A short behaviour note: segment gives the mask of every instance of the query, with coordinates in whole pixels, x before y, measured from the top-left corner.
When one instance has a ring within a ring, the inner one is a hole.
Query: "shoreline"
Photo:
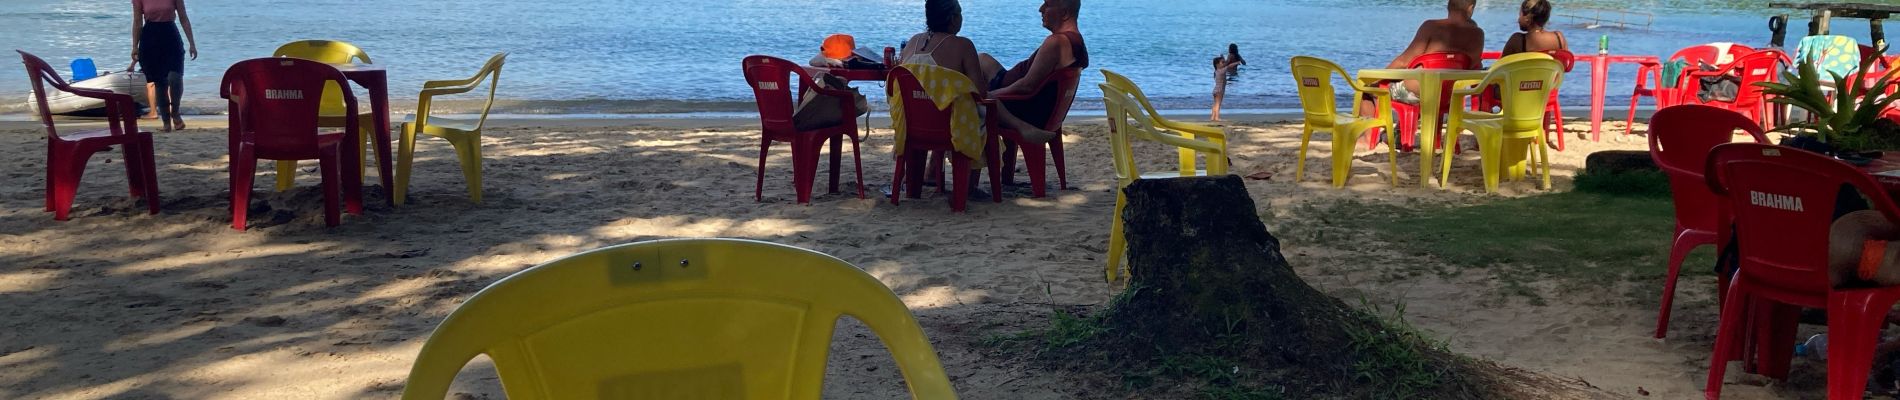
[[[749,111],[697,111],[673,113],[552,113],[548,114],[494,113],[487,118],[490,127],[584,127],[643,126],[672,129],[726,127],[758,123],[757,114]],[[1226,121],[1216,123],[1296,123],[1304,118],[1298,109],[1229,109],[1222,111]],[[0,129],[38,129],[41,125],[32,114],[0,113]],[[185,118],[192,127],[225,127],[227,119],[222,114],[187,114]],[[1160,110],[1163,116],[1194,122],[1205,123],[1208,110]],[[1078,110],[1070,113],[1067,123],[1098,123],[1105,118],[1104,110]],[[56,117],[61,125],[74,124],[81,126],[104,123],[102,118]],[[870,114],[870,128],[887,128],[891,125],[888,116],[874,109]],[[1566,119],[1578,120],[1588,116],[1589,107],[1565,107]],[[392,110],[391,126],[392,131],[413,115],[405,110]],[[1604,124],[1621,120],[1620,107],[1605,107]],[[1655,111],[1654,106],[1641,106],[1637,112],[1638,119],[1646,121]],[[475,114],[436,114],[443,117],[473,119]],[[157,120],[140,120],[141,127],[156,126]],[[864,124],[861,116],[860,127]]]

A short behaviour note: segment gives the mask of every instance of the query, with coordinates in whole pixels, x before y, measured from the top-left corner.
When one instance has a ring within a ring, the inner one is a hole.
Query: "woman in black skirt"
[[[191,25],[183,0],[132,0],[134,15],[132,34],[133,42],[132,56],[135,65],[141,66],[146,79],[155,86],[157,94],[154,105],[166,131],[186,128],[178,111],[178,104],[182,96],[182,70],[187,50],[191,59],[195,60],[197,53]],[[179,29],[180,24],[183,28],[183,39],[181,40]]]

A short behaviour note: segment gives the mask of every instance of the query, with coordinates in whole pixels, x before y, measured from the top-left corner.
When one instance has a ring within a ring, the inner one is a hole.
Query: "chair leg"
[[[1347,131],[1345,126],[1333,126],[1332,131],[1333,152],[1329,155],[1331,167],[1331,183],[1334,188],[1343,188],[1349,178],[1353,153],[1353,148],[1352,144],[1356,136]]]
[[[1119,272],[1121,261],[1126,249],[1122,216],[1122,214],[1127,200],[1119,187],[1115,189],[1117,193],[1116,205],[1112,219],[1107,257],[1106,278],[1108,282],[1114,282]]]
[[[275,181],[275,190],[280,192],[288,190],[294,186],[294,180],[296,172],[296,160],[280,160],[275,163],[276,174]]]
[[[972,169],[968,159],[959,155],[951,155],[951,165],[948,172],[951,176],[942,182],[939,186],[948,185],[955,185],[951,190],[950,203],[953,212],[966,212],[970,186],[975,182],[970,182]]]
[[[862,173],[862,163],[861,159],[859,138],[854,134],[851,138],[852,151],[855,168],[854,169],[860,199],[867,199],[866,190]]]
[[[1554,119],[1552,125],[1557,138],[1556,143],[1557,143],[1556,150],[1563,151],[1566,146],[1566,142],[1567,138],[1564,129],[1564,118],[1562,114],[1561,107],[1555,104],[1551,104],[1547,113]]]
[[[1552,186],[1550,176],[1551,170],[1551,166],[1549,158],[1549,145],[1545,143],[1544,136],[1540,135],[1537,138],[1536,147],[1538,151],[1539,158],[1536,162],[1537,166],[1541,175],[1541,190],[1551,190]],[[1559,137],[1560,142],[1563,140],[1561,134]]]
[[[1827,374],[1830,399],[1861,399],[1863,394],[1886,313],[1892,304],[1879,304],[1866,296],[1834,294],[1829,300],[1828,319],[1828,334]]]
[[[233,220],[233,229],[241,231],[246,230],[246,222],[248,211],[248,204],[253,183],[257,160],[248,144],[240,144],[232,158],[229,170],[231,185],[231,209]]]
[[[122,144],[120,148],[123,167],[126,173],[129,196],[136,199],[143,197],[143,179],[144,175],[141,170],[144,165],[139,147],[141,146],[134,132],[134,137]]]
[[[758,165],[756,177],[755,198],[755,202],[762,202],[762,194],[763,182],[768,152],[771,146],[772,141],[768,138],[762,138],[759,152]]]
[[[405,204],[407,191],[411,174],[416,136],[415,125],[410,123],[402,123],[400,127],[400,134],[397,148],[394,183],[395,188],[391,188],[394,204],[399,206]]]
[[[938,151],[916,150],[909,150],[906,159],[907,167],[905,188],[906,198],[920,199],[923,190],[925,178],[930,173],[928,165],[940,160]],[[941,168],[936,171],[940,182],[937,186],[940,192],[945,185],[942,180]]]
[[[900,152],[895,158],[895,166],[890,190],[889,201],[894,205],[898,205],[905,191],[905,183],[906,174],[910,171],[906,171],[907,167],[910,163],[906,153]]]
[[[824,141],[822,136],[800,134],[794,138],[792,145],[793,149],[793,170],[796,199],[796,203],[808,205],[811,201],[818,166]]]
[[[1066,169],[1063,148],[1063,143],[1060,137],[1048,142],[1049,151],[1048,152],[1057,174],[1058,180],[1058,190],[1065,190],[1069,188],[1066,182]]]
[[[88,154],[79,154],[75,152],[66,152],[53,161],[61,165],[55,168],[59,170],[58,178],[53,180],[52,203],[55,219],[61,221],[68,220],[76,195],[78,187],[83,177],[84,170],[89,159]]]
[[[45,186],[43,206],[43,211],[55,211],[55,201],[57,190],[57,182],[64,178],[59,167],[61,158],[59,155],[57,143],[48,143],[46,159]],[[55,218],[58,220],[64,220],[60,218]]]
[[[481,151],[479,136],[470,136],[451,141],[457,153],[461,165],[470,199],[477,204],[482,203],[482,195],[483,157]]]
[[[1296,173],[1294,178],[1295,182],[1301,181],[1304,176],[1304,166],[1311,137],[1315,129],[1312,125],[1308,124],[1303,127],[1303,131],[1301,137],[1299,152],[1296,158]]]
[[[1023,159],[1027,170],[1032,191],[1032,198],[1044,198],[1046,194],[1046,157],[1045,148],[1039,145],[1030,145],[1021,147]],[[1010,170],[1006,165],[1004,170]]]
[[[993,203],[1001,203],[1002,191],[1002,186],[1001,177],[1003,175],[995,144],[1000,140],[993,139],[988,141],[991,146],[986,146],[988,150],[986,155],[987,167],[990,171],[989,175],[991,187],[991,198]],[[1023,148],[1027,150],[1028,146]]]
[[[141,134],[138,140],[140,144],[141,160],[143,164],[141,169],[144,175],[141,179],[145,187],[143,193],[148,206],[148,213],[156,215],[159,211],[161,204],[156,173],[155,150],[153,137],[149,134]]]
[[[1400,172],[1398,164],[1396,160],[1396,156],[1400,151],[1395,139],[1388,136],[1387,140],[1388,150],[1388,156],[1390,171],[1389,175],[1394,186],[1400,185],[1398,179]]]
[[[1493,132],[1484,132],[1479,134],[1482,171],[1485,191],[1489,193],[1496,193],[1502,173],[1503,165],[1501,159],[1504,153],[1502,148],[1505,141],[1500,133]]]
[[[1654,338],[1659,339],[1665,338],[1672,309],[1674,292],[1679,279],[1681,264],[1692,250],[1697,247],[1695,243],[1690,242],[1690,235],[1687,231],[1679,235],[1672,243],[1670,254],[1667,263],[1667,271],[1660,303],[1657,325]]]
[[[1449,187],[1449,177],[1454,154],[1459,152],[1458,140],[1464,129],[1462,117],[1462,113],[1451,113],[1447,115],[1446,124],[1447,128],[1437,142],[1444,150],[1440,161],[1439,176],[1440,188]],[[1482,133],[1477,136],[1482,138]]]
[[[322,179],[321,184],[324,199],[323,206],[323,212],[326,226],[333,227],[340,225],[339,196],[341,183],[338,169],[343,167],[342,163],[344,163],[336,152],[345,150],[340,148],[334,151],[326,151],[320,157],[319,164],[319,170]]]
[[[1746,282],[1737,282],[1736,287],[1729,290],[1727,299],[1722,302],[1728,306],[1722,308],[1719,319],[1715,347],[1712,354],[1705,389],[1705,399],[1719,399],[1724,377],[1730,358],[1724,355],[1733,354],[1737,347],[1743,344],[1742,336],[1746,327],[1742,320],[1745,316],[1744,311],[1747,307],[1742,306],[1742,302],[1746,300]]]

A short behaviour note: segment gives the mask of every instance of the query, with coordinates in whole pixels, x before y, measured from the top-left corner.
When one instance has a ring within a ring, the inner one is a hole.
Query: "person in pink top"
[[[182,96],[182,70],[188,48],[190,58],[195,60],[197,53],[191,25],[183,0],[131,0],[133,5],[132,56],[135,66],[140,66],[148,82],[153,84],[157,93],[153,106],[164,125],[164,131],[186,128],[177,110]],[[183,41],[178,28],[181,24],[183,28]]]

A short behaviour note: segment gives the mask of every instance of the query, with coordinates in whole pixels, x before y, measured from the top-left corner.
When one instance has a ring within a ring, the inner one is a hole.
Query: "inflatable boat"
[[[70,84],[75,88],[98,89],[129,95],[142,107],[149,106],[145,91],[146,81],[143,73],[116,71]],[[105,104],[103,100],[79,96],[63,92],[56,92],[47,97],[47,108],[55,115],[94,116],[103,116],[105,112]],[[35,114],[39,113],[39,103],[33,98],[28,98],[28,107]]]

